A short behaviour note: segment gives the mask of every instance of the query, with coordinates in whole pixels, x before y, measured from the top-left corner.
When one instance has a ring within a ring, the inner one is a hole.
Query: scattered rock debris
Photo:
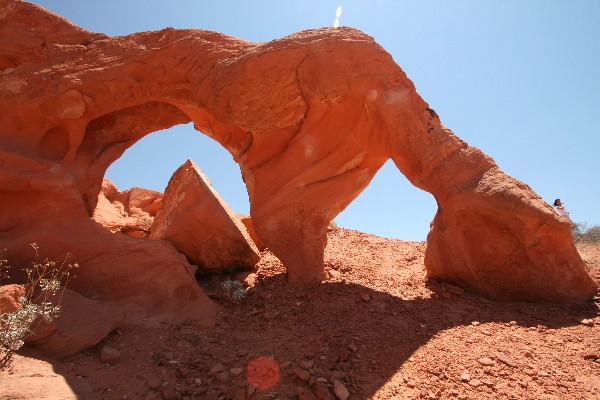
[[[292,399],[306,400],[411,399],[562,399],[600,399],[600,324],[582,321],[598,321],[599,302],[574,305],[493,301],[467,292],[457,286],[427,281],[423,263],[425,243],[386,239],[350,230],[336,228],[329,231],[325,263],[328,270],[335,270],[323,284],[310,288],[287,285],[284,267],[270,252],[264,251],[244,299],[237,303],[216,296],[221,305],[215,329],[199,329],[192,320],[176,325],[124,326],[95,347],[67,359],[53,362],[54,373],[27,379],[27,398],[41,398],[32,391],[36,383],[60,379],[86,399],[174,399],[255,400]],[[25,389],[17,367],[1,373],[0,398],[10,387]],[[600,250],[588,247],[580,252],[596,279],[600,278]],[[32,358],[34,348],[27,348],[14,359],[17,366],[39,361]],[[209,294],[219,292],[223,278],[199,282]],[[119,352],[119,361],[113,364],[100,354],[110,348]],[[452,295],[450,300],[438,295],[443,291]]]

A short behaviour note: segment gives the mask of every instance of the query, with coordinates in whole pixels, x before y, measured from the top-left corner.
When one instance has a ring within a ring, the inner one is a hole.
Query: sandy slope
[[[192,322],[178,326],[140,327],[126,326],[113,333],[101,344],[81,354],[51,365],[32,359],[32,348],[16,357],[11,370],[0,373],[0,398],[75,398],[94,399],[332,399],[337,398],[363,399],[600,399],[600,302],[569,306],[538,303],[534,304],[497,302],[466,293],[460,295],[460,289],[426,281],[423,266],[424,243],[385,239],[351,230],[335,229],[330,232],[326,254],[327,280],[318,287],[293,287],[286,284],[283,267],[268,251],[264,253],[257,272],[246,279],[249,284],[248,297],[240,303],[229,302],[224,296],[220,284],[224,276],[201,282],[211,296],[222,305],[216,329],[199,331]],[[596,279],[600,279],[600,250],[593,246],[580,246],[580,252]],[[115,366],[101,363],[99,355],[104,345],[121,351],[121,361]],[[588,327],[580,322],[591,318],[596,324]]]

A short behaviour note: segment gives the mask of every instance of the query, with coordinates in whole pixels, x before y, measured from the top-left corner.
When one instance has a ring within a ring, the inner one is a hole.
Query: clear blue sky
[[[300,30],[333,25],[337,6],[342,6],[341,25],[360,29],[374,37],[392,56],[414,82],[419,93],[439,115],[443,123],[462,139],[490,155],[505,172],[528,184],[549,203],[561,197],[574,221],[600,225],[600,1],[596,0],[447,0],[282,1],[182,0],[173,1],[139,0],[42,0],[34,2],[63,16],[85,29],[110,35],[120,35],[169,27],[208,29],[253,41],[268,41]],[[173,171],[189,157],[208,175],[217,191],[237,213],[248,212],[248,201],[238,168],[226,151],[188,125],[148,135],[129,150],[109,168],[107,175],[121,190],[137,186],[163,191]],[[377,175],[371,184],[335,221],[341,226],[388,237],[424,241],[436,209],[434,197],[415,188],[388,162]]]

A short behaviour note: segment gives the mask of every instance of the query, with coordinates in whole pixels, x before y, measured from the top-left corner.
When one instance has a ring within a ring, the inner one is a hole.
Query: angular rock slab
[[[123,235],[110,233],[90,218],[82,202],[80,193],[73,187],[72,178],[67,175],[66,170],[50,163],[37,160],[26,165],[31,175],[24,178],[36,190],[28,191],[9,185],[0,190],[0,202],[6,208],[0,211],[18,210],[18,213],[0,212],[0,247],[7,250],[2,253],[12,267],[9,276],[16,282],[27,282],[27,277],[19,266],[29,266],[34,258],[40,261],[46,259],[61,263],[69,253],[68,263],[78,263],[80,267],[71,271],[67,287],[88,298],[100,301],[116,302],[125,310],[127,323],[140,324],[162,322],[177,323],[187,319],[198,321],[199,325],[207,327],[214,326],[217,307],[200,288],[194,277],[195,268],[168,242],[133,238]],[[36,243],[39,249],[37,258],[32,250],[31,243]],[[7,154],[0,151],[0,160]]]
[[[162,206],[158,212],[150,229],[150,239],[165,239],[186,256],[191,263],[197,265],[200,273],[221,273],[239,269],[252,269],[260,258],[259,252],[241,221],[216,192],[208,179],[203,173],[191,160],[187,160],[172,176],[164,193]]]

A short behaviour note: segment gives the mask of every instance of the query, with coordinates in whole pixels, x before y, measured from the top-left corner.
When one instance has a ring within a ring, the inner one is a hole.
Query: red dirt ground
[[[296,287],[287,285],[282,264],[268,251],[264,252],[256,273],[247,277],[249,295],[238,304],[226,299],[220,285],[227,276],[199,282],[221,307],[214,330],[199,330],[192,322],[174,326],[127,326],[120,328],[95,347],[67,359],[48,363],[35,357],[34,349],[27,348],[15,356],[10,369],[0,373],[0,398],[7,399],[264,399],[526,399],[600,399],[600,336],[599,297],[592,303],[580,305],[531,304],[494,301],[467,293],[461,294],[458,288],[426,280],[423,262],[425,243],[386,239],[346,229],[332,229],[326,253],[327,281],[316,287]],[[600,250],[599,246],[579,245],[580,252],[596,279],[600,281]],[[116,366],[100,362],[100,351],[106,345],[121,352],[121,359]]]

